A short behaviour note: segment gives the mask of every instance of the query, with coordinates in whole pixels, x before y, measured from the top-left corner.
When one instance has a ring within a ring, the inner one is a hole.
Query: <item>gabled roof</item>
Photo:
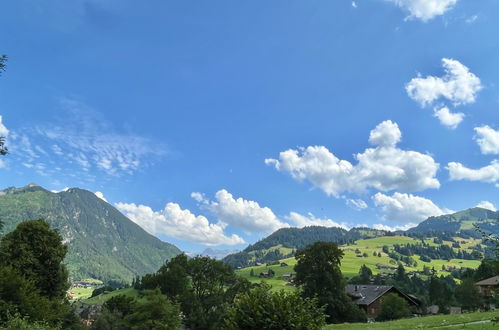
[[[351,297],[356,304],[361,305],[369,305],[390,291],[393,291],[398,293],[411,303],[415,305],[420,305],[419,300],[412,297],[402,292],[393,286],[373,285],[347,285],[346,290],[347,294]]]
[[[476,285],[481,286],[498,286],[499,284],[499,276],[495,276],[478,282],[477,281]]]

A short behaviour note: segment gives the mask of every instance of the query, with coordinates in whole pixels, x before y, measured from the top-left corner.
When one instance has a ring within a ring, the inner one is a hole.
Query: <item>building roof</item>
[[[476,285],[481,286],[495,286],[499,285],[499,276],[495,276],[478,282],[477,281]]]
[[[347,294],[352,297],[355,303],[359,305],[369,305],[390,291],[394,291],[398,293],[411,303],[415,305],[419,305],[419,301],[404,293],[399,290],[393,286],[373,285],[347,285],[346,290]]]

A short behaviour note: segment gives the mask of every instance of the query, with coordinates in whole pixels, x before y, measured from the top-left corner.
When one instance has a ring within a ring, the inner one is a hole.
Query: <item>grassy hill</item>
[[[382,265],[392,267],[397,267],[398,261],[394,260],[381,250],[386,246],[393,252],[395,244],[415,244],[422,241],[414,238],[403,236],[385,236],[359,240],[352,244],[341,245],[341,247],[345,254],[342,261],[341,268],[343,275],[350,278],[357,275],[360,267],[364,264],[370,268],[374,274],[392,272],[392,270],[382,269],[378,269],[376,265]],[[293,286],[286,286],[287,280],[283,279],[282,275],[295,272],[293,268],[296,263],[294,257],[279,260],[288,266],[274,265],[264,265],[248,267],[236,270],[238,274],[254,283],[258,283],[264,281],[272,285],[274,289],[280,289],[293,290]],[[438,274],[448,275],[448,272],[442,270],[442,266],[448,267],[465,268],[476,268],[481,264],[479,260],[452,259],[450,260],[434,259],[429,262],[422,261],[419,256],[411,257],[417,262],[417,266],[405,266],[407,271],[422,271],[425,266],[432,268],[433,266]],[[461,249],[466,250],[470,247],[480,243],[480,240],[473,238],[466,239],[455,237],[461,244]],[[275,272],[275,276],[271,278],[261,278],[257,276],[262,272],[267,272],[270,268]],[[430,237],[424,241],[431,245],[437,245]],[[453,242],[443,240],[442,244],[448,245],[452,245]],[[251,276],[252,269],[255,276]]]
[[[0,218],[4,223],[3,233],[11,232],[21,221],[43,218],[48,221],[52,228],[58,229],[64,239],[64,243],[68,245],[68,253],[65,260],[72,279],[96,278],[105,281],[130,282],[134,276],[156,271],[165,261],[181,252],[178,248],[171,244],[163,242],[157,238],[149,234],[122,214],[112,206],[88,191],[76,188],[57,193],[50,192],[37,185],[30,185],[22,188],[10,188],[0,191]]]

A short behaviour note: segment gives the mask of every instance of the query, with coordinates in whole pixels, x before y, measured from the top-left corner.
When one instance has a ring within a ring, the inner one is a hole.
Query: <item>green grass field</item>
[[[369,239],[359,240],[354,244],[341,246],[345,254],[341,265],[341,269],[344,276],[350,278],[358,274],[359,268],[364,264],[370,268],[376,274],[383,272],[390,272],[385,270],[378,270],[376,267],[377,264],[387,265],[396,267],[398,265],[384,253],[382,251],[383,246],[393,247],[394,244],[418,243],[419,241],[410,237],[400,236],[386,236]],[[258,283],[262,280],[271,285],[275,289],[293,290],[293,286],[285,286],[286,281],[282,279],[282,275],[288,273],[294,273],[293,267],[296,263],[295,258],[281,259],[289,266],[282,267],[279,265],[265,266],[267,265],[249,267],[237,270],[238,274],[252,282]],[[449,261],[445,260],[433,260],[430,262],[422,262],[417,255],[412,258],[414,258],[418,263],[417,267],[405,267],[407,271],[411,271],[422,270],[424,266],[434,267],[438,274],[448,275],[447,272],[442,271],[442,266],[454,266],[460,268],[477,268],[481,262],[477,260],[471,260],[453,259]],[[461,246],[465,249],[469,246],[478,244],[480,240],[456,238],[459,241],[467,241]],[[275,273],[274,278],[259,278],[258,275],[262,272],[268,271],[271,268]],[[358,257],[356,253],[357,248],[362,254],[366,253],[368,257]],[[373,252],[381,252],[381,257],[373,256]],[[250,276],[251,269],[253,269],[255,276]],[[432,243],[433,242],[431,239],[427,241]],[[449,244],[451,242],[443,242]]]
[[[499,329],[499,324],[490,321],[499,317],[499,311],[492,312],[482,312],[451,315],[441,315],[420,317],[387,322],[371,323],[361,323],[347,324],[329,325],[324,328],[326,330],[341,330],[370,329],[375,330],[380,329],[387,330],[410,329],[437,329],[441,328],[458,329]],[[483,323],[479,323],[479,322],[487,321]]]
[[[68,294],[69,294],[71,298],[70,297],[71,300],[86,299],[90,297],[94,289],[98,288],[96,287],[90,287],[88,288],[75,288],[68,290]]]
[[[90,305],[101,305],[105,303],[106,301],[115,296],[122,294],[130,297],[134,297],[140,299],[139,292],[139,291],[132,288],[125,288],[102,294],[95,297],[83,300],[82,299],[82,303]]]

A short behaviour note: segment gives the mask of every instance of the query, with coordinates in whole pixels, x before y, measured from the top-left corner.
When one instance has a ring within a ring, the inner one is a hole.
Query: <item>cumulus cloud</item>
[[[281,152],[278,159],[266,159],[264,163],[274,166],[278,171],[287,172],[297,181],[307,180],[327,194],[337,197],[343,192],[361,193],[371,188],[383,191],[395,190],[416,191],[432,188],[439,188],[440,184],[435,176],[439,166],[431,156],[414,151],[406,151],[395,147],[401,138],[401,133],[396,123],[386,121],[381,123],[371,131],[369,139],[374,148],[369,148],[355,156],[358,163],[354,165],[346,160],[342,160],[337,157],[324,146],[310,146],[306,148],[292,149]]]
[[[474,74],[470,72],[468,67],[453,59],[443,58],[442,63],[445,73],[442,77],[428,76],[424,78],[419,75],[406,84],[406,90],[410,98],[417,102],[423,107],[431,105],[438,100],[442,98],[451,102],[456,106],[475,102],[477,94],[482,88],[480,79]]]
[[[60,190],[51,190],[51,192],[56,193],[65,192],[69,190],[69,187],[66,187]]]
[[[351,5],[353,8],[357,8],[358,6],[356,2],[354,0],[353,2],[352,0]]]
[[[431,216],[436,216],[452,212],[446,209],[441,209],[430,200],[419,196],[396,192],[391,196],[386,195],[378,192],[372,198],[374,203],[383,212],[382,219],[402,223],[411,224],[418,223],[426,219]]]
[[[0,114],[0,136],[6,137],[9,133],[9,131],[5,125],[3,123],[3,118]]]
[[[458,162],[450,162],[447,167],[450,176],[450,180],[460,180],[477,181],[491,183],[495,183],[499,181],[499,162],[495,159],[491,164],[481,168],[477,169],[473,169],[466,167],[462,164]]]
[[[478,207],[486,209],[493,211],[497,211],[496,206],[495,208],[494,204],[489,201],[481,201],[480,203],[475,206]]]
[[[397,231],[402,230],[400,231],[405,231],[418,225],[414,223],[409,223],[405,225],[390,226],[385,224],[375,224],[371,227],[378,230],[390,231],[389,232]]]
[[[214,201],[206,200],[203,194],[197,193],[190,194],[192,197],[201,203],[201,207],[206,209],[212,213],[220,222],[242,229],[247,232],[252,233],[262,233],[267,234],[284,227],[290,227],[287,223],[280,221],[270,208],[266,207],[261,207],[257,202],[240,198],[234,198],[233,195],[226,190],[223,189],[216,192]]]
[[[207,218],[201,215],[197,216],[186,209],[183,210],[177,203],[168,203],[162,211],[153,211],[149,206],[123,203],[117,203],[115,206],[126,216],[152,235],[160,235],[160,234],[209,246],[224,245],[233,245],[246,243],[241,237],[235,234],[228,236],[224,234],[224,225],[219,223],[215,224],[209,222]]]
[[[492,128],[487,125],[479,127],[475,127],[474,129],[476,133],[475,140],[479,146],[482,154],[495,154],[493,155],[499,154],[499,131]]]
[[[448,107],[444,107],[440,109],[434,111],[434,116],[438,118],[441,124],[451,129],[455,129],[461,123],[465,116],[463,113],[454,113],[450,111]]]
[[[425,22],[434,18],[434,17],[442,15],[454,7],[458,0],[386,0],[395,4],[399,7],[409,12],[409,18],[419,19]]]
[[[290,214],[284,218],[292,223],[295,227],[302,228],[308,226],[312,226],[335,227],[342,228],[348,230],[349,228],[345,222],[339,223],[330,219],[326,218],[320,219],[322,218],[316,218],[312,213],[308,213],[306,216],[295,212],[290,212]]]
[[[95,195],[99,198],[107,203],[108,202],[106,198],[105,198],[103,193],[99,191],[98,191],[94,193],[96,194]]]

